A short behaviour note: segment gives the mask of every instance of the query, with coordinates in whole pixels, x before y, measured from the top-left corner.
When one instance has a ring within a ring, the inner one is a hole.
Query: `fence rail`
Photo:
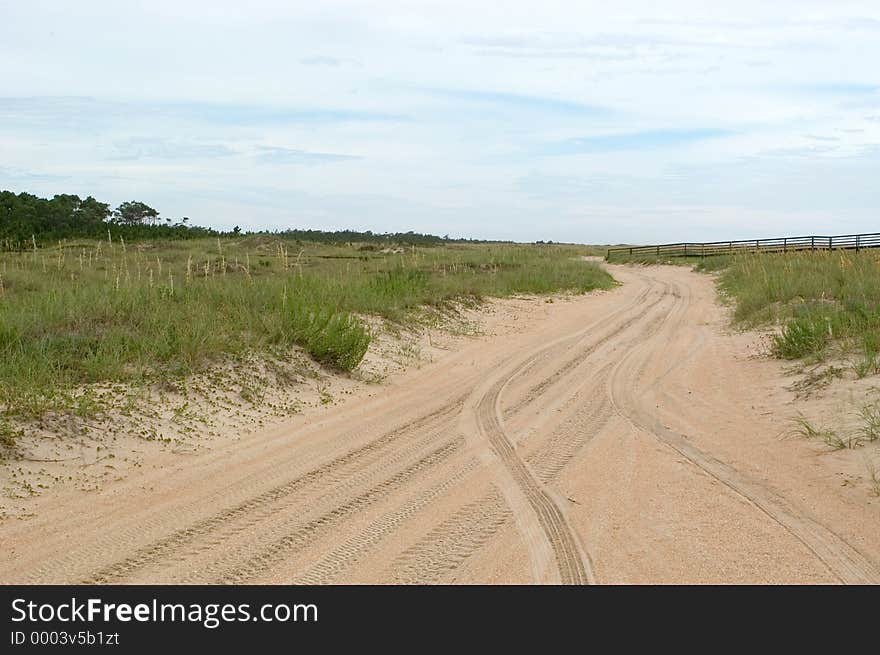
[[[827,236],[816,235],[775,238],[705,242],[689,242],[608,248],[605,259],[610,262],[614,256],[699,257],[755,252],[781,252],[811,250],[826,250],[847,249],[858,250],[872,248],[880,248],[880,233]]]

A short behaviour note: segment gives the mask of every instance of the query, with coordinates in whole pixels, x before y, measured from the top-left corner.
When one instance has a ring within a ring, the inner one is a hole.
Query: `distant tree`
[[[151,223],[157,221],[159,216],[158,211],[140,201],[131,201],[120,204],[113,214],[114,220],[119,223],[129,225],[140,225],[146,223]]]
[[[100,202],[90,195],[80,203],[77,212],[83,225],[88,226],[96,225],[105,222],[111,215],[109,204]]]

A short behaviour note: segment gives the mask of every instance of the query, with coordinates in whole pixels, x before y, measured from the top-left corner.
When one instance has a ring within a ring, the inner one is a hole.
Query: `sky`
[[[614,2],[334,1],[0,0],[0,188],[50,197],[59,192],[92,195],[115,206],[126,200],[143,200],[167,217],[220,228],[267,229],[303,228],[425,232],[456,237],[596,243],[638,243],[880,231],[880,3],[819,0]]]

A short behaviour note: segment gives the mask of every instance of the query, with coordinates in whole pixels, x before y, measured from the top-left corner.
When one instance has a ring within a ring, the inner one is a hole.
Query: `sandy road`
[[[555,304],[547,315],[503,336],[482,336],[433,363],[319,417],[302,417],[272,431],[251,435],[202,455],[157,461],[96,494],[69,490],[45,495],[34,518],[0,524],[0,582],[364,583],[819,582],[880,582],[880,517],[877,506],[836,487],[828,463],[800,444],[779,440],[780,424],[788,417],[776,364],[748,358],[742,340],[726,334],[710,279],[677,267],[612,268],[620,288]]]

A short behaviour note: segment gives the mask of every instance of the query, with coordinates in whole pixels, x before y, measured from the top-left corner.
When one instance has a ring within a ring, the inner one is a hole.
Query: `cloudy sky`
[[[375,2],[54,0],[0,0],[0,188],[43,194],[75,193],[108,201],[144,200],[167,216],[219,227],[411,230],[471,237],[604,243],[715,239],[805,233],[832,234],[880,229],[880,3],[838,0],[609,2],[510,1]]]

